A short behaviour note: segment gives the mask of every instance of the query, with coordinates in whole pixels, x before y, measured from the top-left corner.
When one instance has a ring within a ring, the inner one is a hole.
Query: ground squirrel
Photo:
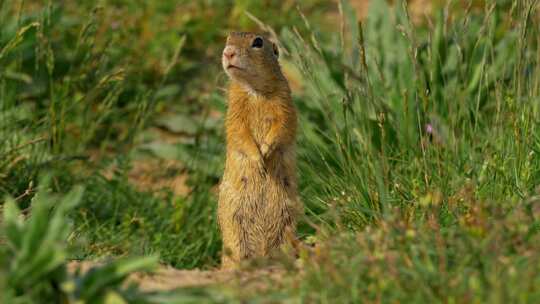
[[[230,85],[228,91],[228,107],[226,119],[226,158],[224,175],[220,185],[218,212],[218,219],[223,238],[222,268],[235,267],[239,261],[253,257],[269,256],[273,250],[288,242],[294,242],[297,218],[302,209],[297,193],[295,142],[297,123],[296,111],[292,102],[290,89],[278,63],[278,47],[265,36],[252,33],[233,32],[228,36],[222,59],[223,67],[230,79]]]

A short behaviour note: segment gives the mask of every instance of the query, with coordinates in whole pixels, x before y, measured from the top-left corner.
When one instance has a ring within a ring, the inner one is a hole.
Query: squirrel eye
[[[252,43],[252,48],[262,48],[263,44],[263,39],[259,37],[258,37],[254,39]]]

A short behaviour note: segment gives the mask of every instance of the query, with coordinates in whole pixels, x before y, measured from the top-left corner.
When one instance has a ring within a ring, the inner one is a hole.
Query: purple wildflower
[[[432,134],[433,132],[433,126],[431,124],[427,124],[426,127],[426,131],[428,134]]]

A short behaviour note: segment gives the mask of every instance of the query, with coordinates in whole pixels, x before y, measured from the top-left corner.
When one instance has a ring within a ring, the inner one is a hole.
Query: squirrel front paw
[[[264,143],[262,145],[261,143],[260,149],[261,153],[264,159],[265,156],[266,157],[270,149],[270,146],[268,144]]]
[[[273,145],[270,145],[266,143],[262,143],[260,147],[261,154],[264,159],[268,158],[268,156],[272,153],[273,149]]]

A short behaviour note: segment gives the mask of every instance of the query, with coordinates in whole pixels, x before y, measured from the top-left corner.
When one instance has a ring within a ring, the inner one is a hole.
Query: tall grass
[[[443,202],[466,186],[473,186],[477,198],[505,204],[524,199],[539,183],[537,171],[539,158],[536,152],[538,120],[538,97],[534,91],[537,86],[536,21],[529,13],[536,3],[505,5],[487,4],[484,12],[462,13],[450,5],[436,14],[430,28],[416,28],[409,20],[404,5],[391,8],[383,2],[374,3],[367,21],[360,26],[346,3],[342,2],[344,13],[344,35],[326,43],[321,41],[315,31],[307,40],[300,35],[301,29],[286,30],[281,34],[292,60],[305,77],[303,95],[298,101],[302,114],[302,175],[308,195],[307,204],[316,204],[320,209],[339,208],[351,214],[352,226],[361,227],[393,206],[414,212],[420,199],[437,191]],[[521,85],[531,89],[520,90]]]
[[[540,183],[538,67],[538,1],[503,3],[488,2],[484,7],[463,13],[457,4],[440,7],[426,27],[412,25],[404,2],[391,7],[383,1],[373,2],[367,21],[359,23],[347,2],[341,1],[342,32],[325,41],[306,17],[306,27],[282,31],[282,41],[304,80],[303,95],[297,99],[302,115],[301,163],[303,198],[312,213],[311,220],[323,224],[319,229],[332,232],[317,234],[323,241],[319,248],[305,256],[307,274],[297,281],[297,290],[291,291],[300,302],[486,302],[538,302],[538,187]]]

